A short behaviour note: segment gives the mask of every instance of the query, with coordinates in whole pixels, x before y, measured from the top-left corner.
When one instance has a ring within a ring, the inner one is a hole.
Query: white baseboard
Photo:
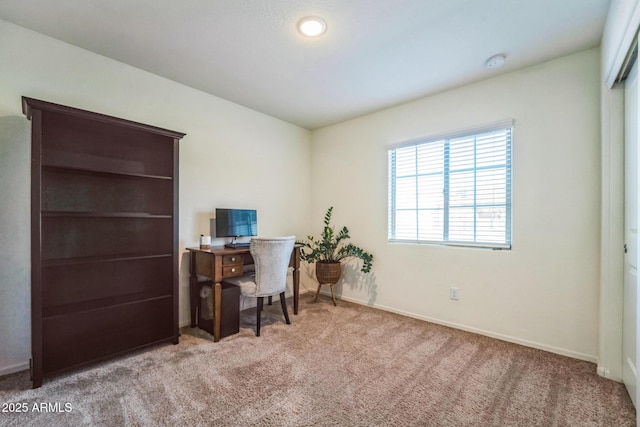
[[[597,374],[602,377],[613,380],[619,382],[623,381],[622,380],[621,378],[613,378],[610,373],[610,370],[604,367],[605,366],[598,365],[597,370]]]
[[[28,370],[30,366],[28,361],[20,363],[3,367],[0,367],[0,376],[2,376],[7,375],[26,370]]]
[[[520,338],[493,332],[452,322],[445,321],[438,319],[420,315],[376,304],[370,305],[364,301],[348,297],[341,296],[341,299],[362,305],[368,306],[390,312],[425,321],[470,332],[529,347],[569,357],[594,363],[598,362],[597,357],[563,348],[548,345]],[[329,293],[321,292],[322,295],[331,296]]]

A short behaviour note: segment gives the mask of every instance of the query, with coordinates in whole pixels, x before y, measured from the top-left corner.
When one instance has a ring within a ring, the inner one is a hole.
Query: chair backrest
[[[250,240],[250,252],[254,260],[255,268],[256,297],[274,295],[284,292],[286,288],[286,283],[287,273],[291,255],[295,242],[295,236],[289,236],[285,237],[265,238],[254,237]]]

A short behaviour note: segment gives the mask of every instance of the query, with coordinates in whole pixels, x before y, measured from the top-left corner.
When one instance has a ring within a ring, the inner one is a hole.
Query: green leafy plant
[[[324,228],[320,238],[316,239],[312,236],[308,236],[306,241],[295,242],[302,245],[300,258],[310,263],[319,262],[339,262],[346,258],[353,257],[361,259],[363,263],[361,271],[367,274],[372,268],[373,255],[350,243],[346,243],[346,240],[350,238],[349,231],[345,225],[337,234],[331,224],[332,206],[327,211],[324,218]]]

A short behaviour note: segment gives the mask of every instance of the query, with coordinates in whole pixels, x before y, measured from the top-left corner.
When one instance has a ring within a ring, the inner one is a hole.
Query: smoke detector
[[[505,60],[505,56],[501,54],[499,54],[493,56],[486,61],[485,66],[490,69],[497,68],[501,67],[504,64]]]

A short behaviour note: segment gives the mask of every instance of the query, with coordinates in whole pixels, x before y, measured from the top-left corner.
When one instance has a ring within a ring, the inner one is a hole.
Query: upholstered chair
[[[229,283],[240,287],[241,295],[257,298],[257,317],[256,336],[260,336],[261,314],[265,297],[270,297],[279,294],[282,308],[286,323],[290,324],[286,303],[285,295],[287,274],[291,255],[295,242],[295,235],[286,237],[264,238],[255,237],[250,240],[250,252],[255,262],[255,271],[247,273],[242,276],[224,279],[224,283]]]

